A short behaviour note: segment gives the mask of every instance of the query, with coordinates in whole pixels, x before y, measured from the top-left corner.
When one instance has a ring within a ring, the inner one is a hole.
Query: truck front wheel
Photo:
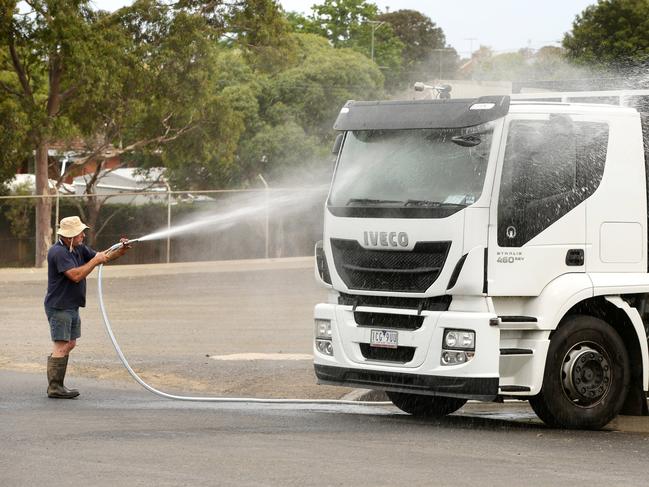
[[[420,395],[415,394],[385,391],[388,397],[396,407],[407,413],[420,417],[443,417],[456,411],[462,407],[467,401],[466,399],[452,398],[448,397]]]
[[[628,354],[622,340],[617,332],[605,322],[597,318],[583,315],[575,315],[567,319],[559,328],[551,339],[546,362],[542,390],[538,395],[531,398],[530,403],[537,415],[547,424],[553,427],[592,429],[600,429],[613,419],[621,410],[628,391],[630,374]]]

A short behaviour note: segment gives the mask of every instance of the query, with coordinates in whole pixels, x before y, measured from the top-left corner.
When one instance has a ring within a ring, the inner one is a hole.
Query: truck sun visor
[[[333,128],[340,131],[355,130],[417,129],[460,128],[479,125],[505,116],[509,110],[510,100],[509,96],[489,96],[473,99],[393,101],[348,101],[341,110]]]

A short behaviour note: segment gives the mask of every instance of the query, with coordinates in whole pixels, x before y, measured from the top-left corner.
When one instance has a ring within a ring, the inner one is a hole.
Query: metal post
[[[473,54],[473,42],[478,39],[476,38],[465,38],[466,41],[467,39],[470,43],[470,46],[469,59],[471,59]]]
[[[371,34],[371,57],[372,63],[374,60],[374,46],[375,30],[379,28],[380,26],[384,24],[384,22],[382,21],[373,21],[369,20],[365,22],[369,23],[372,27]]]
[[[166,263],[170,263],[170,248],[171,212],[171,199],[172,195],[170,186],[168,182],[164,181],[167,188],[167,224],[166,259]]]
[[[55,243],[58,237],[57,229],[59,222],[59,216],[60,216],[59,212],[60,188],[57,186],[55,186],[56,196],[55,222],[55,230],[52,237],[52,243]],[[62,164],[60,174],[62,180],[65,173],[66,167],[68,161],[68,157],[64,156],[61,161]],[[48,185],[49,187],[49,180]]]
[[[266,181],[260,173],[258,176],[264,185],[265,187],[265,258],[268,259],[269,257],[269,186]]]
[[[55,243],[58,237],[57,230],[58,230],[59,218],[59,197],[60,193],[58,188],[55,188],[57,192],[56,199],[55,220],[55,231],[53,232],[52,241],[53,245]]]

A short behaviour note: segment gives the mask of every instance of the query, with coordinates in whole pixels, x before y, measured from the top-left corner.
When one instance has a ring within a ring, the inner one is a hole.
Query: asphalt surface
[[[33,485],[148,485],[329,486],[422,485],[575,486],[646,485],[649,435],[612,432],[561,431],[548,429],[528,415],[517,412],[518,419],[489,417],[463,410],[443,420],[418,420],[387,406],[302,406],[188,403],[160,399],[134,386],[82,378],[76,381],[83,394],[76,400],[51,400],[41,393],[43,378],[36,374],[1,372],[2,394],[0,398],[0,435],[4,441],[0,456],[0,474],[2,487]]]
[[[391,406],[281,405],[190,403],[160,399],[137,386],[124,370],[106,336],[97,305],[95,278],[88,281],[88,308],[82,311],[82,337],[73,353],[66,385],[81,389],[81,397],[70,401],[46,399],[45,361],[51,344],[42,306],[45,284],[44,269],[0,269],[0,319],[3,324],[0,353],[0,486],[52,484],[89,485],[462,485],[646,485],[649,447],[649,418],[618,417],[603,432],[556,431],[544,427],[526,403],[486,404],[472,402],[445,420],[416,420]],[[347,388],[317,386],[311,367],[312,307],[327,295],[314,281],[311,258],[284,260],[106,267],[104,296],[115,332],[131,364],[151,385],[172,393],[208,396],[331,399],[362,395]]]

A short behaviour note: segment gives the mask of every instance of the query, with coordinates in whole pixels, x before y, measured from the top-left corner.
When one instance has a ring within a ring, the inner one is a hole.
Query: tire
[[[630,379],[629,359],[624,343],[617,332],[609,325],[600,319],[584,315],[574,315],[565,320],[551,339],[545,366],[542,388],[539,394],[531,398],[529,402],[536,414],[549,426],[576,429],[600,429],[608,423],[620,412],[628,392]]]
[[[415,394],[386,391],[387,396],[393,403],[397,407],[405,412],[418,417],[442,417],[457,411],[468,401],[465,399],[437,396],[419,395]]]

